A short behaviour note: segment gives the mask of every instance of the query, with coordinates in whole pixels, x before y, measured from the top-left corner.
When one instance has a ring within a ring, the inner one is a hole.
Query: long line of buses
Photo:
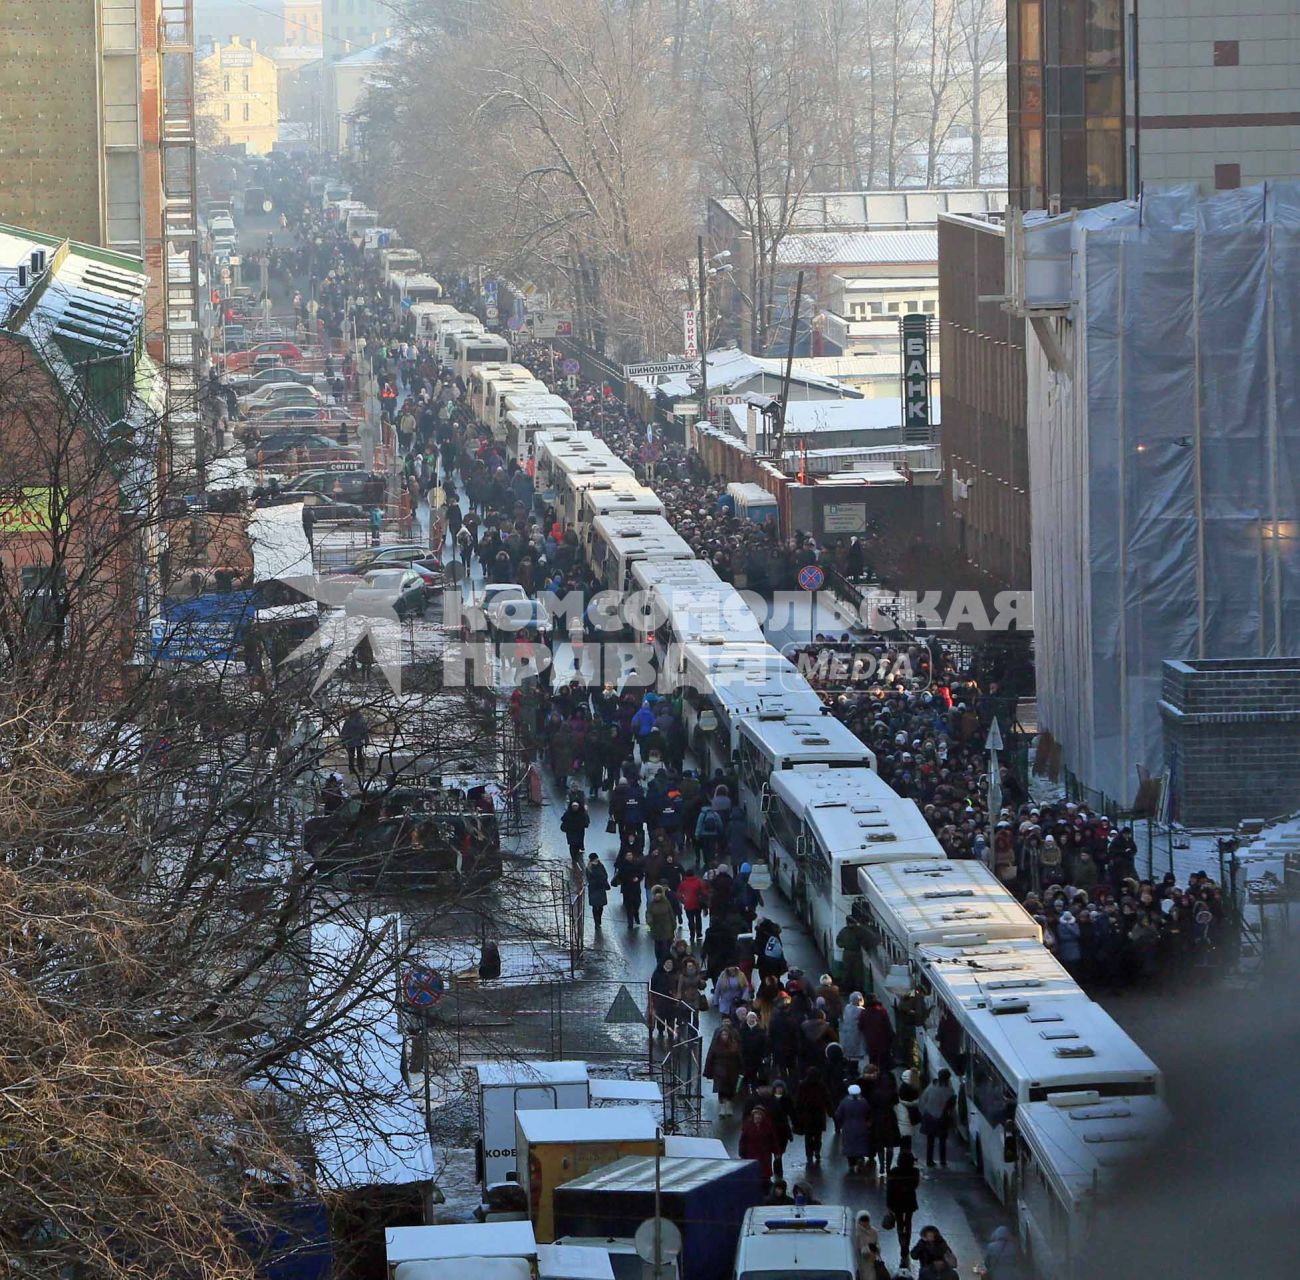
[[[880,779],[872,752],[835,718],[789,659],[767,643],[759,620],[736,590],[696,557],[665,517],[661,501],[597,435],[575,428],[567,403],[523,365],[511,363],[509,343],[446,303],[421,302],[409,308],[418,330],[465,381],[473,411],[520,464],[532,466],[537,492],[576,527],[590,565],[605,587],[643,600],[632,621],[640,643],[653,645],[660,690],[681,691],[691,747],[702,766],[735,765],[747,829],[829,964],[842,972],[844,957],[836,939],[850,917],[865,926],[864,964],[892,1016],[903,992],[920,992],[926,1012],[915,1040],[925,1078],[946,1067],[958,1092],[957,1129],[990,1187],[1017,1213],[1022,1244],[1041,1272],[1055,1280],[1076,1275],[1089,1233],[1103,1214],[1113,1168],[1152,1141],[1167,1123],[1161,1071],[1044,947],[1040,926],[981,862],[948,860],[917,806]]]

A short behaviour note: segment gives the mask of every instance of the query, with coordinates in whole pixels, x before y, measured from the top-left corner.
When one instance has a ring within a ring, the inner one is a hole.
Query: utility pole
[[[792,371],[792,365],[797,338],[798,322],[802,299],[804,273],[800,271],[797,278],[796,291],[783,380],[775,448],[773,453],[778,469],[783,448]]]
[[[709,347],[708,336],[708,308],[707,279],[704,249],[704,239],[702,235],[697,238],[698,290],[697,339],[699,348],[701,381],[700,404],[700,413],[697,421],[707,422],[709,417],[709,405],[707,355]]]

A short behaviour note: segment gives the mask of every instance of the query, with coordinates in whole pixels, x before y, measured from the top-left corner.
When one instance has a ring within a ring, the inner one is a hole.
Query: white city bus
[[[518,386],[534,381],[531,372],[524,366],[506,361],[488,361],[477,363],[470,368],[465,379],[467,388],[467,401],[476,418],[485,423],[491,385],[501,381]]]
[[[598,517],[611,515],[664,516],[664,507],[654,492],[640,484],[633,476],[612,476],[585,487],[582,492],[577,521],[580,536],[590,536],[590,524]]]
[[[681,689],[683,700],[683,720],[692,748],[701,759],[708,757],[713,766],[728,768],[738,752],[740,727],[744,720],[761,716],[817,715],[826,710],[819,697],[789,661],[762,641],[732,641],[723,636],[709,636],[670,649],[660,664],[661,681],[666,690]]]
[[[505,364],[511,361],[511,350],[506,338],[480,331],[476,332],[462,332],[452,340],[452,367],[457,376],[468,385],[470,373],[476,365],[490,363]]]
[[[795,769],[803,771],[850,768],[876,769],[876,756],[853,732],[832,716],[763,716],[740,722],[738,767],[740,799],[750,836],[761,848],[765,847],[764,814],[770,800],[770,779],[773,772]]]
[[[548,395],[546,384],[533,377],[530,371],[527,376],[515,379],[502,379],[494,381],[486,395],[482,417],[496,439],[503,441],[508,440],[508,430],[506,421],[507,401],[522,395]]]
[[[512,393],[505,396],[505,440],[509,456],[524,467],[535,458],[534,438],[539,432],[574,428],[571,411],[558,396],[518,396]],[[541,402],[558,400],[560,404],[545,404]],[[537,400],[537,404],[529,404],[529,400]]]
[[[772,874],[807,924],[815,942],[835,972],[839,969],[844,955],[836,940],[859,896],[858,869],[878,862],[940,860],[946,855],[916,804],[899,795],[872,770],[846,768],[827,771],[784,770],[772,773],[766,828]]]
[[[602,516],[593,521],[590,557],[593,569],[607,588],[627,593],[632,587],[631,567],[639,560],[691,560],[695,558],[691,547],[663,517]],[[563,482],[562,477],[557,483],[557,490]]]
[[[588,431],[566,426],[536,431],[533,438],[533,449],[536,462],[534,482],[537,493],[549,501],[553,499],[558,464],[560,457],[577,453],[591,454],[595,450],[595,456],[613,456],[603,442]]]
[[[459,337],[468,334],[485,334],[486,332],[478,318],[460,311],[437,322],[435,351],[441,370],[452,370],[455,362],[455,345]]]
[[[1094,1092],[1056,1094],[1043,1101],[1026,1103],[1017,1108],[1017,1214],[1022,1255],[1037,1274],[1059,1280],[1079,1280],[1092,1271],[1083,1266],[1098,1232],[1107,1229],[1106,1218],[1115,1177],[1123,1165],[1147,1152],[1172,1123],[1170,1113],[1161,1099],[1151,1096],[1104,1097]]]
[[[583,491],[594,485],[605,484],[617,476],[635,480],[635,473],[627,463],[611,454],[607,457],[581,456],[561,456],[555,486],[555,504],[561,521],[578,526]]]
[[[1044,947],[1027,939],[988,942],[971,948],[949,948],[941,961],[922,950],[922,966],[915,976],[929,1006],[925,1050],[933,1071],[937,1060],[948,1067],[962,1098],[959,1114],[977,1167],[1004,1203],[1014,1195],[1017,1154],[1015,1118],[1019,1106],[1061,1094],[1093,1091],[1099,1096],[1162,1096],[1163,1084],[1159,1069],[1099,1005],[1090,1000]]]
[[[442,321],[460,314],[452,304],[439,302],[421,302],[413,305],[409,311],[417,339],[432,340],[436,337],[438,326]]]

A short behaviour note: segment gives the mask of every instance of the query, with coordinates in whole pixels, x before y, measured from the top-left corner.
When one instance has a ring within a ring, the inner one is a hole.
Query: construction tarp
[[[1300,314],[1300,184],[1288,183],[1199,197],[1187,188],[1024,226],[1026,300],[1060,349],[1054,361],[1032,325],[1028,330],[1030,447],[1039,724],[1061,741],[1065,763],[1087,786],[1125,803],[1135,794],[1139,766],[1158,774],[1164,761],[1159,703],[1163,660],[1293,655],[1300,651],[1300,372],[1295,359]]]

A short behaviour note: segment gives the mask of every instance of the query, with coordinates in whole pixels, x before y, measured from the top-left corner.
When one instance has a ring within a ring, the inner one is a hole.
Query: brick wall
[[[1163,665],[1160,710],[1164,727],[1165,761],[1174,774],[1179,819],[1189,827],[1227,826],[1246,816],[1268,818],[1300,808],[1300,657],[1238,660],[1166,661]]]

